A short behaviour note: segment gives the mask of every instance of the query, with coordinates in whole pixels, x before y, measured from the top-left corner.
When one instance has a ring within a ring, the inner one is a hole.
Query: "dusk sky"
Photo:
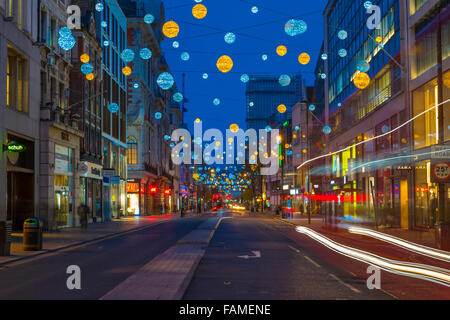
[[[189,110],[184,119],[191,129],[196,118],[203,120],[203,130],[211,128],[227,129],[231,123],[236,123],[241,127],[245,127],[245,84],[240,81],[241,74],[271,74],[275,75],[301,73],[306,80],[307,85],[312,85],[314,81],[314,69],[320,50],[323,39],[323,11],[326,4],[326,0],[283,0],[279,1],[265,0],[248,1],[244,0],[206,0],[202,2],[208,9],[208,15],[202,20],[195,19],[192,14],[192,7],[197,3],[193,0],[170,0],[164,1],[166,8],[165,21],[174,20],[180,25],[179,36],[173,39],[166,38],[163,42],[163,49],[172,72],[176,78],[178,89],[182,91],[182,72],[186,73],[186,97],[190,100],[185,106]],[[293,37],[287,35],[284,30],[285,23],[292,18],[304,20],[308,26],[306,33]],[[234,66],[230,73],[224,74],[218,71],[216,67],[217,58],[225,54],[233,58]],[[311,61],[306,67],[299,64],[298,57],[303,51],[311,55]],[[228,31],[236,34],[236,41],[232,44],[227,44],[223,38]],[[284,57],[277,56],[276,49],[278,45],[286,45],[288,52]],[[186,51],[191,55],[189,61],[182,61],[181,54]],[[172,47],[173,41],[178,41],[181,46],[176,49]],[[218,107],[213,104],[215,97],[222,101]],[[258,6],[258,13],[254,14],[250,9],[254,6]],[[202,77],[202,73],[208,73],[209,77],[206,81]],[[268,60],[262,61],[262,54],[268,54]]]

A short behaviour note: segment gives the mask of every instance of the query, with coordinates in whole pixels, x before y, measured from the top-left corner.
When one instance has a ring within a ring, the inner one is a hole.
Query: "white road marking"
[[[330,273],[329,275],[334,279],[340,283],[353,291],[357,293],[361,293],[360,290],[359,290],[348,284],[343,281],[339,278],[333,274]]]
[[[313,260],[307,256],[305,255],[304,254],[304,258],[308,260],[308,261],[314,265],[319,268],[321,268],[321,266]]]
[[[253,251],[251,252],[255,255],[253,256],[246,255],[244,256],[238,256],[238,258],[249,259],[261,258],[261,254],[260,251]]]
[[[300,253],[300,250],[297,249],[289,245],[288,246],[289,248],[298,253]]]

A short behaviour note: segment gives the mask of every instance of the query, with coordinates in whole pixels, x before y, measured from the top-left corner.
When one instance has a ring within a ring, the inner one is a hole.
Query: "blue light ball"
[[[347,56],[347,52],[346,49],[340,49],[338,53],[341,58],[345,58],[343,57]]]
[[[59,29],[59,33],[60,37],[66,38],[72,36],[72,32],[71,29],[70,29],[66,26],[64,27],[63,27]]]
[[[116,103],[110,103],[108,107],[108,110],[112,113],[117,113],[119,110],[119,105]]]
[[[86,75],[92,73],[94,69],[93,65],[89,63],[84,63],[81,67],[81,72]]]
[[[302,20],[300,20],[292,19],[288,21],[285,26],[285,32],[290,36],[296,36],[305,33],[307,30],[307,23]]]
[[[331,132],[331,127],[327,126],[324,126],[323,128],[323,132],[327,135],[329,135]]]
[[[179,103],[180,102],[183,100],[183,95],[179,92],[178,92],[173,95],[173,99],[174,101]]]
[[[189,53],[185,52],[184,51],[181,55],[181,59],[184,61],[188,61],[190,58],[190,57]]]
[[[155,116],[155,119],[160,120],[162,118],[162,114],[160,112],[156,112],[154,116]]]
[[[338,37],[340,40],[344,40],[348,37],[348,33],[344,30],[340,30],[338,33]]]
[[[101,12],[104,10],[104,5],[101,3],[97,3],[95,6],[96,11]]]
[[[140,56],[143,60],[147,60],[151,58],[152,56],[152,52],[151,50],[147,48],[144,48],[140,50]]]
[[[126,49],[122,51],[121,56],[122,60],[126,63],[128,64],[130,62],[134,60],[135,54],[133,50],[129,49]]]
[[[148,24],[149,24],[153,23],[155,19],[153,15],[151,14],[146,14],[144,17],[144,22]]]
[[[359,61],[357,65],[357,69],[358,71],[366,73],[367,72],[370,70],[370,65],[367,61],[363,60],[362,60],[360,61]]]
[[[291,82],[291,78],[287,75],[283,74],[285,75],[281,75],[279,79],[279,82],[281,86],[289,86]]]
[[[163,72],[158,76],[157,83],[160,88],[164,90],[167,90],[171,88],[174,84],[174,80],[173,76],[169,73],[167,72]]]
[[[226,43],[231,44],[235,42],[236,38],[235,34],[231,32],[227,32],[224,38],[224,39]]]
[[[243,83],[247,83],[249,80],[249,76],[247,74],[243,74],[240,79]]]
[[[58,42],[58,46],[59,44],[60,48],[66,51],[68,51],[72,49],[75,46],[76,42],[75,38],[72,35],[68,37],[59,37]]]
[[[213,100],[213,104],[216,106],[218,106],[220,103],[220,99],[216,98]]]

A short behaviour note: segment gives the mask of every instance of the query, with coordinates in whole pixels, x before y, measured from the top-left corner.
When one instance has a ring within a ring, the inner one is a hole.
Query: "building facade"
[[[371,1],[382,9],[379,28],[369,29],[365,23],[369,15],[364,7],[353,1],[329,1],[324,13],[325,32],[324,51],[329,56],[325,63],[325,122],[332,128],[326,142],[326,152],[332,153],[327,159],[328,172],[323,180],[324,193],[337,201],[327,201],[327,214],[359,222],[372,222],[379,225],[409,229],[434,230],[438,223],[448,221],[449,202],[448,181],[438,181],[433,175],[434,163],[444,161],[448,155],[438,151],[446,148],[449,139],[449,112],[445,105],[438,104],[448,98],[449,71],[449,16],[448,1],[391,0],[387,1]],[[361,71],[366,71],[371,80],[367,88],[360,90],[353,83],[354,76]],[[339,30],[346,30],[349,36],[342,40],[338,35]],[[346,55],[342,54],[341,48],[346,48]]]
[[[127,19],[117,1],[103,1],[104,9],[96,15],[96,27],[98,39],[103,46],[102,67],[103,92],[102,99],[102,116],[103,128],[102,132],[103,160],[103,210],[105,219],[118,218],[126,215],[126,204],[127,194],[126,190],[127,180],[127,162],[126,158],[127,146],[127,82],[126,77],[122,71],[126,65],[121,58],[121,54],[127,47]]]
[[[36,1],[11,1],[1,0],[0,5],[0,143],[0,178],[3,182],[0,186],[0,220],[12,220],[14,230],[21,230],[26,218],[40,215],[39,204],[40,185],[39,128],[40,107],[39,94],[39,86],[33,85],[39,82],[39,68],[40,64],[39,49],[36,45],[38,38],[38,7]],[[14,144],[26,147],[19,152],[7,147]]]
[[[71,59],[72,69],[69,76],[70,86],[70,92],[69,101],[73,115],[78,119],[78,129],[85,134],[80,141],[80,161],[78,167],[80,179],[80,204],[89,207],[88,221],[98,222],[104,220],[103,204],[102,141],[102,100],[103,90],[102,67],[102,45],[97,36],[94,2],[72,1],[72,4],[80,5],[81,13],[81,28],[72,30],[77,45],[71,50]],[[83,73],[82,66],[86,63],[92,66],[92,75]]]
[[[247,129],[254,129],[258,131],[265,128],[268,124],[268,119],[272,118],[278,123],[282,123],[290,119],[292,112],[292,108],[296,103],[302,99],[302,91],[303,81],[301,75],[290,76],[290,81],[288,85],[282,86],[278,77],[270,76],[260,76],[252,75],[246,85],[246,111],[247,115],[246,119]],[[277,111],[277,107],[282,104],[286,105],[287,110],[283,115]]]

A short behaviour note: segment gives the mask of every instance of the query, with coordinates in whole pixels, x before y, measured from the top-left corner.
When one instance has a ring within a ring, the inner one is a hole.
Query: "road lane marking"
[[[242,256],[238,256],[238,258],[249,259],[256,259],[261,258],[261,252],[259,251],[253,251],[251,252],[255,255],[253,256],[248,255]]]
[[[339,278],[333,274],[329,273],[331,274],[328,275],[343,285],[350,289],[356,293],[361,293],[361,291],[346,283]]]
[[[300,253],[300,250],[297,249],[289,245],[288,246],[289,248],[298,253]]]
[[[308,261],[314,265],[319,268],[321,268],[321,266],[313,260],[307,256],[305,255],[304,254],[304,258],[308,260]]]

